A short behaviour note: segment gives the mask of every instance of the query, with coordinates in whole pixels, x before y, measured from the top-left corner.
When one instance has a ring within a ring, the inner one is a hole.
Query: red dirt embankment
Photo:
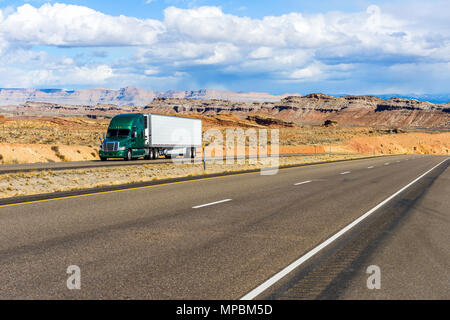
[[[0,143],[0,163],[7,164],[24,163],[51,162],[74,161],[82,161],[99,159],[98,158],[97,148],[85,146],[50,145],[40,144],[20,144]]]
[[[358,153],[368,154],[372,153],[381,154],[401,154],[405,153],[410,154],[441,154],[445,155],[449,154],[450,146],[450,133],[429,134],[425,133],[406,133],[404,134],[387,135],[372,137],[356,137],[351,139],[345,144],[344,149]]]

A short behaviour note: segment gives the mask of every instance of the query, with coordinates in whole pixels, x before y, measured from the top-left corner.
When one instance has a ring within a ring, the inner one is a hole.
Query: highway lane
[[[262,176],[256,173],[231,176],[65,199],[18,205],[0,207],[0,298],[88,298],[213,299],[217,298],[238,299],[302,255],[435,165],[446,157],[396,156],[387,158],[379,158],[327,164],[280,170],[275,176]],[[82,290],[67,290],[66,285],[68,265],[77,265],[81,268]],[[277,292],[281,298],[284,292]]]
[[[400,201],[392,208],[386,210],[380,220],[385,220],[388,227],[382,229],[374,240],[363,251],[346,273],[339,275],[329,288],[323,292],[320,298],[359,299],[450,299],[450,185],[450,170],[447,166],[440,176],[436,178],[428,188],[410,192],[401,197]],[[381,290],[366,290],[363,284],[368,276],[365,272],[368,265],[376,265],[380,267],[381,275]],[[389,219],[390,214],[395,218]]]
[[[450,171],[448,165],[438,167],[380,209],[358,228],[329,248],[322,251],[321,256],[298,268],[258,297],[262,299],[418,299],[450,299],[450,274],[449,270],[450,260],[450,209]],[[372,274],[367,268],[378,268],[380,277],[379,288],[370,290],[367,286],[368,277]]]

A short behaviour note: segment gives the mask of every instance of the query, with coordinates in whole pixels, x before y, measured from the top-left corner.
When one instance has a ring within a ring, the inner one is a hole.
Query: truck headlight
[[[127,148],[123,146],[123,147],[118,148],[120,149],[118,150],[123,151]]]

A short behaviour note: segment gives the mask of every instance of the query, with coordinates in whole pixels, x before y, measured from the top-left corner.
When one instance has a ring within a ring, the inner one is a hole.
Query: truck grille
[[[114,152],[118,151],[119,147],[119,143],[117,142],[107,142],[105,143],[104,144],[104,151],[107,152]]]

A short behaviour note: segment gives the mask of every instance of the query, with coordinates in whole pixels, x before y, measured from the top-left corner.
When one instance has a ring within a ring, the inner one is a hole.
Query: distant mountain
[[[385,95],[378,95],[378,97],[385,99],[398,98],[411,99],[415,99],[421,101],[425,101],[436,104],[442,104],[450,102],[450,94],[421,94],[423,95],[417,94],[409,94],[405,95],[393,94],[387,94]]]
[[[390,94],[372,95],[386,100],[389,99],[395,98],[408,99],[414,99],[420,101],[424,101],[429,102],[435,104],[442,104],[450,102],[450,94],[448,93],[446,94]],[[334,94],[332,96],[338,97],[342,97],[349,96],[346,94]]]
[[[64,97],[66,103],[54,103],[30,101],[12,107],[8,106],[0,106],[0,115],[61,116],[65,115],[78,116],[87,116],[93,118],[100,116],[111,117],[119,113],[142,112],[187,115],[205,115],[210,116],[223,114],[249,117],[266,115],[289,122],[318,125],[331,121],[344,125],[428,128],[444,128],[446,132],[450,127],[450,103],[438,104],[412,99],[397,98],[385,99],[373,96],[353,96],[335,97],[320,93],[315,93],[304,96],[295,95],[282,98],[261,93],[237,93],[233,92],[204,90],[196,91],[174,91],[166,92],[159,97],[155,97],[146,91],[128,88],[111,92],[111,90],[99,89],[76,95],[65,92],[51,90],[45,93],[46,97],[59,98]],[[35,97],[38,101],[43,101],[43,91],[37,91]],[[79,104],[73,105],[66,102],[76,98]],[[129,105],[139,100],[140,106]],[[141,105],[142,101],[151,101],[147,104]],[[87,105],[99,101],[104,102],[93,105]],[[125,103],[120,106],[113,102]],[[263,101],[270,98],[276,101]],[[30,98],[30,93],[25,98]]]
[[[122,106],[123,105],[144,106],[150,103],[156,98],[185,98],[198,100],[209,99],[217,99],[230,100],[240,102],[256,101],[261,102],[273,102],[278,101],[287,96],[295,94],[272,95],[268,93],[258,92],[252,92],[246,93],[229,91],[209,90],[185,91],[176,91],[172,90],[161,92],[150,90],[146,90],[136,87],[128,87],[117,90],[113,90],[106,88],[96,88],[76,90],[54,89],[23,89],[9,88],[0,89],[0,105],[18,105],[29,101],[61,104],[80,105],[113,104]]]
[[[116,90],[105,88],[95,88],[75,90],[57,89],[38,89],[0,88],[0,105],[17,105],[22,104],[28,101],[35,102],[42,102],[59,104],[91,106],[99,104],[112,104],[121,106],[125,105],[136,106],[144,106],[149,104],[156,98],[171,98],[201,100],[209,100],[213,99],[228,100],[238,102],[277,102],[288,96],[300,96],[300,94],[287,94],[275,95],[263,92],[240,92],[202,89],[200,90],[175,91],[177,90],[161,91],[146,90],[136,87],[127,87]],[[385,94],[375,96],[384,99],[398,98],[407,99],[413,99],[430,102],[436,104],[441,104],[450,102],[450,94],[434,94],[414,95]],[[331,95],[337,97],[344,97],[349,95],[343,94],[338,95]]]

